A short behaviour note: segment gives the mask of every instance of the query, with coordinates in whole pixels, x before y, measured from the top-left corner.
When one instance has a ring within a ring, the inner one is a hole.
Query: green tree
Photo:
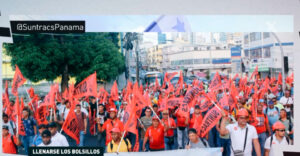
[[[14,44],[5,44],[6,54],[12,57],[11,64],[14,69],[14,65],[17,64],[25,77],[34,82],[35,82],[45,79],[51,82],[59,76],[62,76],[61,88],[63,90],[68,87],[68,81],[70,77],[76,77],[76,82],[79,82],[89,75],[96,71],[98,80],[109,81],[113,79],[125,70],[125,63],[123,55],[121,54],[116,46],[117,41],[116,40],[115,34],[109,33],[87,33],[83,34],[70,34],[66,35],[50,34],[39,34],[21,35],[23,36],[15,35],[13,36]]]

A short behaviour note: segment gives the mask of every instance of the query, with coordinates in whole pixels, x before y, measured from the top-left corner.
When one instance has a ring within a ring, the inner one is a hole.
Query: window
[[[265,38],[269,38],[270,37],[270,33],[268,32],[264,32],[263,35],[264,40]]]
[[[245,57],[249,57],[249,50],[245,50],[244,53],[245,53]]]
[[[264,48],[263,50],[264,54],[263,52],[265,58],[270,58],[271,57],[270,54],[270,47],[266,47],[268,48]]]
[[[247,44],[249,43],[249,37],[250,36],[246,35],[244,37],[244,43]]]

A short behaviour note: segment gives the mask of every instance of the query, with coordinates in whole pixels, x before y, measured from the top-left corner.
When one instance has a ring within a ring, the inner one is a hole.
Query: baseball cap
[[[264,101],[264,99],[259,99],[259,103],[263,103]]]
[[[120,133],[120,129],[118,128],[114,128],[111,130],[111,134],[112,132],[119,133]]]
[[[43,131],[41,135],[43,137],[50,137],[51,136],[51,132],[50,131],[46,129],[46,130]]]
[[[200,109],[200,106],[199,105],[195,105],[194,109],[195,108],[196,109]]]
[[[271,100],[269,100],[268,103],[268,105],[273,105],[275,103]]]
[[[110,108],[109,112],[116,112],[118,111],[114,108]]]
[[[159,118],[155,116],[151,119],[154,120],[158,120],[159,122]]]

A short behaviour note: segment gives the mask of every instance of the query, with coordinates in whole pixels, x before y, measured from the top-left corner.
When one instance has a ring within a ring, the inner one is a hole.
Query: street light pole
[[[285,90],[285,80],[284,82],[285,78],[284,63],[284,54],[283,49],[281,43],[281,42],[278,37],[274,32],[271,32],[271,33],[275,38],[279,44],[281,53],[281,59],[282,73],[282,83],[283,81],[282,85],[283,93]],[[276,47],[276,42],[275,45]]]

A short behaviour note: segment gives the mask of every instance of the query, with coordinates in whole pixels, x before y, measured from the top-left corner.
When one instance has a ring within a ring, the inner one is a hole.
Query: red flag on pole
[[[218,89],[222,84],[220,76],[218,72],[217,71],[214,77],[209,86],[210,91],[213,91]]]
[[[9,100],[8,87],[8,83],[6,80],[5,87],[5,93],[3,95],[3,108],[5,108],[9,107],[10,101]]]
[[[16,96],[17,96],[18,90],[19,87],[24,84],[26,80],[19,69],[17,65],[15,65],[16,68],[13,80],[12,87],[12,94]]]
[[[89,97],[87,96],[92,96],[96,97],[97,95],[97,81],[96,72],[95,72],[89,76],[79,83],[76,87],[74,91],[74,97],[79,98],[84,96]]]
[[[210,131],[213,128],[220,119],[222,116],[221,112],[215,105],[213,108],[209,110],[205,116],[201,125],[201,127],[199,131],[198,130],[198,135],[202,136],[200,137],[205,137],[205,136],[209,130]]]
[[[114,83],[111,89],[111,91],[110,95],[112,99],[112,100],[117,101],[119,97],[118,93],[118,89],[116,81],[114,81]]]
[[[252,74],[251,75],[250,80],[252,80],[252,78],[258,74],[258,66],[256,66],[256,67]]]
[[[280,85],[282,85],[282,76],[281,72],[279,72],[277,84]]]
[[[78,125],[79,123],[76,116],[74,109],[75,109],[75,104],[71,104],[71,107],[66,119],[64,122],[63,126],[62,127],[63,131],[68,135],[75,140],[78,145],[80,140],[80,133]]]

